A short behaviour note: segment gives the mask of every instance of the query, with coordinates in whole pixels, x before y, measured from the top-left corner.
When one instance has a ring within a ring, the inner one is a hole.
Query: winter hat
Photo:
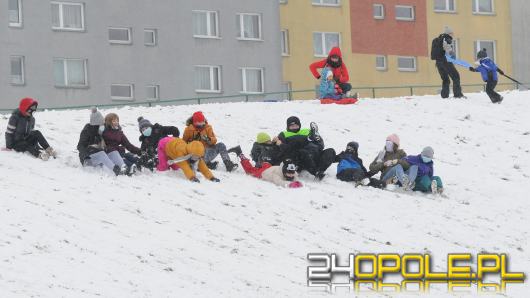
[[[427,157],[431,159],[433,159],[434,153],[434,151],[432,147],[428,146],[424,148],[421,153],[422,156]]]
[[[478,52],[477,55],[477,59],[482,59],[487,57],[488,55],[487,56],[487,52],[486,48],[484,48]]]
[[[99,126],[104,124],[104,118],[102,114],[97,109],[97,107],[92,107],[90,117],[90,125],[95,126]]]
[[[140,132],[142,132],[143,129],[148,127],[152,127],[152,125],[150,121],[146,119],[145,119],[141,116],[137,119],[138,121],[138,123]]]
[[[19,104],[19,111],[25,116],[29,115],[28,114],[27,112],[31,106],[37,106],[38,104],[38,102],[32,98],[27,97],[22,99],[21,100]]]
[[[346,151],[350,151],[352,150],[348,148],[352,148],[355,149],[356,153],[358,151],[359,145],[357,142],[353,141],[347,144]]]
[[[287,128],[292,124],[298,124],[296,125],[301,126],[301,123],[298,117],[294,116],[292,116],[288,118],[286,122],[287,126]]]
[[[256,142],[260,144],[267,143],[265,142],[271,141],[271,137],[266,133],[265,132],[261,132],[257,134]]]
[[[454,33],[454,32],[450,27],[446,25],[445,27],[444,25],[444,33],[449,35]]]
[[[196,111],[192,116],[192,122],[195,126],[196,123],[205,122],[205,117],[201,111]]]
[[[333,71],[329,69],[328,70],[326,75],[326,79],[327,78],[331,77],[329,76],[333,77]]]
[[[397,134],[392,134],[387,137],[386,141],[390,141],[395,144],[399,147],[400,144],[400,140]]]

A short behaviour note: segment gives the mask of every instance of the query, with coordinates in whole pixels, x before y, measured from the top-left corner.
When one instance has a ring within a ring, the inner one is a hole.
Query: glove
[[[221,181],[217,178],[213,177],[210,179],[210,181],[215,182],[219,182]]]
[[[193,177],[189,180],[192,182],[200,183],[200,181],[197,177]]]
[[[497,70],[498,72],[499,73],[502,75],[506,74],[500,69]]]
[[[395,165],[396,163],[397,165],[397,160],[389,160],[385,162],[384,161],[384,165],[387,167],[390,167]]]
[[[288,184],[289,188],[298,188],[302,187],[302,183],[299,181],[294,181]]]
[[[469,71],[474,72],[475,72],[475,69],[474,68],[470,66],[469,69]]]

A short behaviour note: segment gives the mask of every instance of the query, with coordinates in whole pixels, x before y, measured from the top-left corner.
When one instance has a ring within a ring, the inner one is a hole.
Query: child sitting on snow
[[[196,163],[198,169],[203,175],[207,179],[214,182],[219,182],[220,180],[214,177],[207,166],[204,160],[205,149],[202,143],[198,141],[192,141],[188,143],[179,138],[174,138],[169,137],[162,139],[160,143],[164,142],[164,153],[160,155],[160,160],[168,158],[167,164],[176,164],[183,172],[187,179],[193,182],[201,182],[196,176],[191,163]]]
[[[251,159],[255,162],[255,166],[259,168],[264,162],[268,162],[272,165],[278,165],[282,162],[279,158],[280,152],[280,148],[276,144],[271,141],[271,137],[267,133],[259,132],[251,150]],[[227,151],[229,152],[233,152],[234,148]]]
[[[293,161],[289,159],[284,160],[284,162],[278,166],[273,166],[267,162],[263,162],[260,168],[254,167],[251,164],[249,159],[243,154],[240,146],[236,146],[231,150],[240,158],[242,167],[246,173],[260,179],[271,182],[282,187],[297,188],[302,187],[302,183],[297,180],[297,168]]]
[[[124,160],[124,161],[128,168],[128,174],[133,174],[136,170],[139,163],[139,159],[137,155],[141,155],[141,150],[137,147],[130,143],[128,139],[123,132],[119,123],[119,118],[117,114],[113,113],[110,113],[105,116],[105,128],[102,134],[103,139],[106,145],[106,152],[110,153],[113,151],[118,151]],[[131,152],[126,153],[125,150],[126,149]]]
[[[416,191],[438,193],[443,193],[443,185],[440,177],[436,176],[433,176],[434,169],[433,168],[433,158],[434,152],[432,148],[428,146],[423,149],[420,155],[414,156],[408,156],[404,159],[409,163],[412,170],[417,172],[417,177],[415,181],[415,186],[412,190]]]
[[[35,124],[35,119],[32,114],[37,111],[38,102],[31,98],[23,98],[19,104],[19,108],[14,111],[13,112],[9,120],[5,134],[7,149],[13,149],[17,152],[28,152],[34,156],[46,161],[51,156],[56,158],[56,151],[50,146],[45,138],[39,130],[34,130]]]
[[[170,135],[174,137],[179,137],[180,133],[177,127],[173,126],[163,126],[158,123],[153,124],[148,120],[142,117],[138,117],[138,124],[141,135],[138,140],[142,143],[140,148],[142,152],[140,159],[141,163],[143,166],[152,170],[158,165],[157,154],[157,150],[159,142],[161,139]]]
[[[320,99],[331,99],[338,100],[342,98],[342,97],[337,91],[336,87],[336,83],[333,77],[333,72],[330,68],[326,67],[322,69],[321,74],[321,79],[319,91],[320,95]]]
[[[382,183],[378,179],[370,178],[372,176],[366,169],[363,164],[363,160],[358,157],[358,153],[359,143],[352,141],[347,144],[346,150],[337,155],[335,161],[338,162],[337,169],[337,179],[348,182],[354,182],[358,185],[369,185],[373,187],[380,188],[382,187]]]
[[[469,67],[470,72],[480,72],[482,76],[483,81],[487,83],[486,88],[486,92],[493,103],[502,103],[503,97],[494,90],[496,86],[498,81],[498,77],[497,72],[504,76],[504,72],[494,63],[492,59],[487,56],[486,48],[485,48],[477,53],[477,59],[479,59],[476,63],[480,65],[477,68]]]
[[[379,153],[378,155],[370,165],[370,172],[375,174],[381,171],[381,179],[386,185],[400,183],[404,190],[411,190],[413,187],[413,183],[416,178],[416,173],[413,169],[409,170],[410,164],[404,159],[406,156],[406,152],[399,148],[400,140],[396,134],[393,134],[387,137],[384,150]]]

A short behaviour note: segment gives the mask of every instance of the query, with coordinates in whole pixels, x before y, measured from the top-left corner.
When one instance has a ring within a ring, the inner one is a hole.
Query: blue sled
[[[447,61],[457,65],[462,66],[467,68],[472,67],[472,65],[465,61],[461,60],[455,59],[449,55],[447,53],[446,56]]]

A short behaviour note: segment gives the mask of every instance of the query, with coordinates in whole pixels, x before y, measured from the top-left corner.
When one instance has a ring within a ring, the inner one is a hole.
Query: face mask
[[[142,133],[145,137],[149,137],[150,136],[152,132],[152,128],[151,127],[147,127],[149,128],[144,129]]]
[[[393,152],[394,150],[394,143],[390,141],[386,141],[385,150],[388,152]]]
[[[426,157],[422,155],[421,157],[424,163],[428,163],[432,161],[432,159],[428,157]]]
[[[101,135],[104,131],[105,128],[104,125],[100,125],[98,129],[98,133]]]

